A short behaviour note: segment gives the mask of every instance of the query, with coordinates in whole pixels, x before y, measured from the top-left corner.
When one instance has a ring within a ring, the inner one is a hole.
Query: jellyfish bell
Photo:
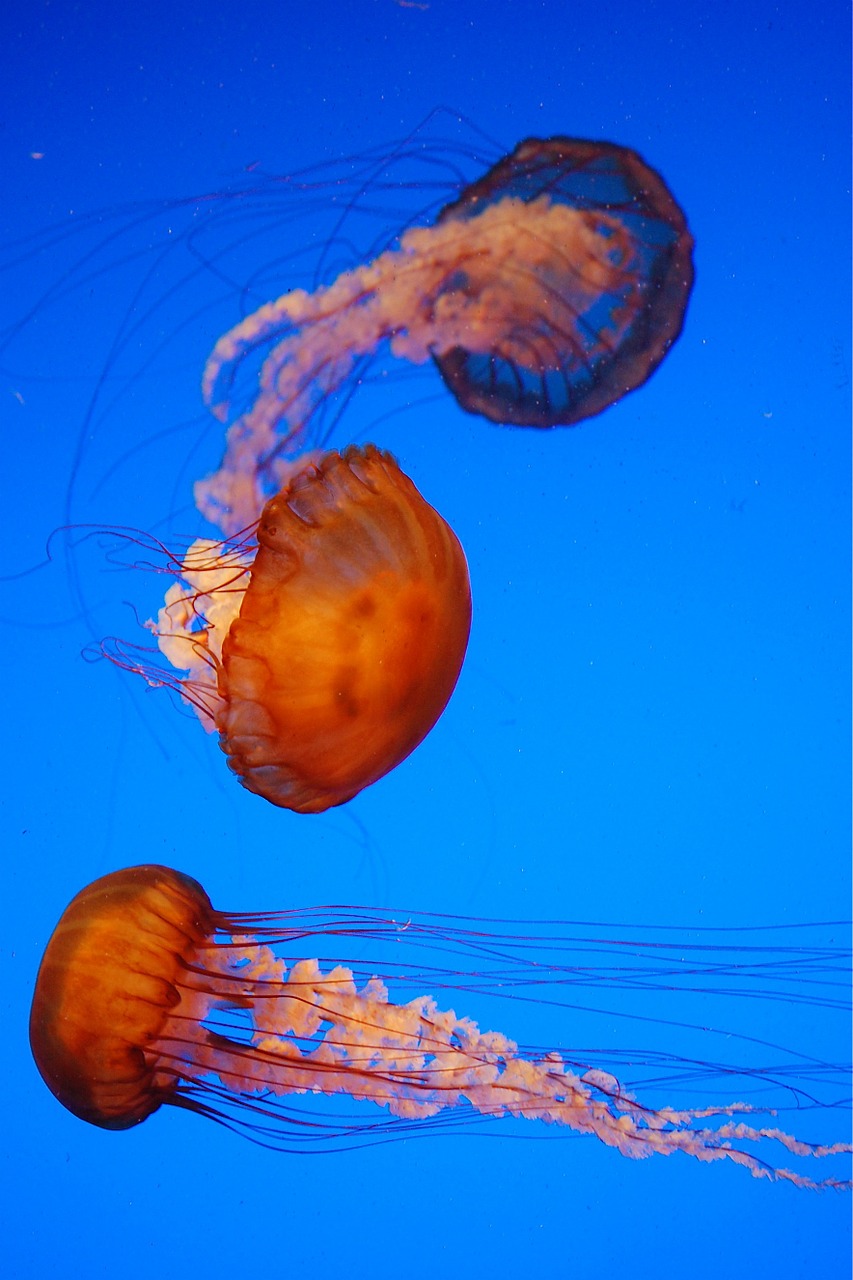
[[[431,962],[426,971],[436,985],[482,992],[490,975],[512,998],[526,1000],[543,978],[540,950],[527,957],[525,939],[459,927],[452,918],[395,919],[353,909],[322,910],[245,916],[216,911],[198,881],[165,867],[148,865],[119,871],[94,882],[72,899],[49,940],[36,981],[29,1033],[35,1062],[52,1093],[74,1114],[105,1129],[123,1129],[138,1124],[164,1104],[180,1106],[220,1121],[269,1146],[359,1139],[370,1141],[442,1126],[454,1115],[487,1121],[510,1115],[593,1136],[631,1159],[680,1152],[703,1162],[730,1161],[757,1177],[784,1180],[800,1188],[850,1187],[840,1176],[814,1177],[767,1163],[765,1148],[809,1161],[851,1154],[850,1143],[807,1144],[774,1124],[757,1124],[755,1106],[729,1101],[696,1107],[650,1106],[633,1095],[606,1067],[577,1065],[564,1050],[523,1048],[500,1031],[486,1031],[421,992],[400,1003],[368,960],[359,970],[304,951],[347,936],[353,946],[389,938],[397,954],[414,939],[434,943],[434,956],[468,947],[477,959],[473,972],[455,974]],[[345,1095],[357,1105],[362,1117],[325,1116],[316,1101]],[[576,972],[566,962],[565,945],[551,937],[558,960],[550,977],[557,995]],[[391,965],[399,984],[419,980],[408,957]],[[816,972],[825,974],[829,952],[820,947]],[[719,978],[719,946],[715,941],[712,976]],[[656,955],[647,975],[661,968]]]
[[[124,1129],[141,1122],[171,1096],[175,1080],[159,1073],[146,1047],[158,1040],[171,1012],[182,1002],[174,981],[214,926],[214,912],[201,886],[188,876],[162,868],[133,868],[102,878],[79,893],[64,912],[42,960],[31,1011],[30,1038],[33,1055],[46,1084],[65,1107],[80,1118],[107,1129]]]
[[[573,424],[602,411],[647,380],[679,336],[693,282],[692,239],[684,214],[661,177],[632,149],[610,143],[555,137],[525,140],[439,213],[437,224],[476,219],[499,203],[510,209],[516,201],[528,211],[545,201],[554,214],[571,211],[573,219],[554,220],[554,230],[528,231],[543,238],[542,251],[532,267],[507,281],[515,294],[513,324],[487,352],[467,348],[464,343],[432,354],[442,375],[461,407],[500,423],[545,427]],[[456,287],[469,292],[473,286],[466,269]],[[525,235],[525,218],[517,217],[519,231]],[[519,284],[527,309],[520,310]]]
[[[257,350],[266,350],[253,402],[230,426],[221,469],[195,486],[196,501],[203,514],[227,532],[246,515],[246,508],[233,513],[228,497],[238,477],[252,509],[279,480],[277,469],[304,438],[318,407],[352,377],[357,364],[387,342],[393,355],[419,365],[433,359],[461,407],[497,422],[543,427],[574,423],[602,411],[649,378],[679,334],[693,280],[691,236],[683,213],[659,175],[628,148],[558,137],[526,140],[441,210],[432,226],[404,229],[396,245],[313,292],[295,288],[259,308],[220,338],[206,364],[202,395],[218,418],[228,419],[232,384],[243,362]]]
[[[153,629],[163,654],[175,668],[189,673],[179,684],[207,727],[216,729],[230,766],[245,787],[277,805],[301,812],[317,812],[343,803],[393,769],[421,742],[440,716],[456,684],[466,650],[471,620],[471,595],[466,561],[457,537],[388,454],[370,445],[329,452],[295,468],[282,491],[267,503],[257,524],[257,544],[197,542],[188,550]],[[160,675],[148,673],[150,683],[163,683]]]

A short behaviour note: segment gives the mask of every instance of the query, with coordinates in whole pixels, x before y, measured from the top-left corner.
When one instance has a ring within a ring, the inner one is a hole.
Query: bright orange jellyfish
[[[467,646],[471,617],[471,595],[466,561],[457,537],[388,454],[370,445],[326,453],[297,467],[280,493],[266,504],[257,527],[257,547],[246,539],[229,544],[198,540],[185,555],[156,623],[148,623],[169,662],[188,676],[174,682],[121,656],[114,659],[143,673],[151,684],[174,683],[209,729],[217,729],[230,766],[246,788],[285,808],[314,813],[343,803],[398,765],[435,725],[455,686]]]
[[[181,1106],[238,1128],[271,1145],[286,1132],[310,1131],[313,1122],[293,1101],[299,1096],[341,1095],[385,1109],[392,1119],[345,1122],[336,1113],[327,1120],[327,1135],[359,1131],[367,1142],[441,1121],[453,1110],[482,1117],[519,1116],[591,1134],[631,1158],[680,1152],[703,1161],[731,1160],[757,1177],[788,1180],[798,1187],[849,1187],[849,1183],[831,1177],[819,1182],[790,1170],[774,1168],[745,1147],[775,1143],[793,1155],[818,1158],[851,1152],[851,1144],[810,1145],[775,1127],[755,1128],[743,1119],[755,1109],[739,1102],[694,1109],[652,1109],[633,1099],[610,1073],[594,1069],[576,1075],[556,1052],[524,1053],[501,1032],[481,1032],[472,1020],[441,1009],[428,994],[395,1004],[379,977],[370,977],[359,989],[352,970],[339,964],[325,971],[316,959],[285,960],[246,930],[292,945],[308,932],[288,913],[250,918],[215,911],[202,887],[192,878],[162,866],[139,866],[104,876],[79,893],[64,912],[47,946],[36,984],[30,1023],[31,1047],[41,1074],[56,1097],[77,1116],[109,1130],[137,1125],[163,1104]],[[361,915],[358,931],[369,940],[379,932],[379,921]],[[342,927],[332,920],[324,934],[334,936]],[[394,929],[403,938],[409,922]]]
[[[284,454],[297,447],[320,403],[352,374],[357,362],[388,339],[393,354],[419,365],[432,357],[461,407],[499,422],[542,427],[574,423],[601,411],[646,380],[679,335],[692,282],[692,240],[682,212],[661,178],[628,148],[558,137],[524,142],[442,210],[433,226],[405,230],[395,247],[310,294],[297,288],[255,311],[218,341],[205,369],[202,392],[216,415],[226,418],[235,371],[250,353],[270,342],[253,404],[230,428],[221,470],[195,486],[201,513],[229,534],[255,519],[266,495],[279,487]]]

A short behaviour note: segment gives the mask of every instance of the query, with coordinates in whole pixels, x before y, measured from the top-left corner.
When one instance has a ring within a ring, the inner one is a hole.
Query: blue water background
[[[10,2],[0,18],[3,160],[0,394],[4,568],[11,575],[41,564],[51,531],[66,521],[195,534],[190,482],[215,464],[222,431],[199,404],[199,369],[218,334],[244,312],[315,269],[330,228],[328,200],[352,200],[352,187],[280,193],[260,231],[246,187],[414,135],[473,175],[523,137],[559,133],[629,144],[661,171],[685,209],[696,238],[696,284],[683,335],[649,384],[577,430],[508,431],[460,413],[430,368],[368,389],[348,406],[333,443],[372,438],[390,449],[458,532],[469,558],[476,607],[470,652],[450,709],[410,760],[343,810],[310,819],[279,812],[238,788],[213,741],[166,695],[81,654],[102,635],[127,636],[156,608],[163,582],[105,560],[102,542],[52,541],[53,561],[3,584],[5,1073],[2,1273],[9,1277],[211,1274],[450,1275],[842,1277],[849,1274],[849,1203],[682,1158],[629,1161],[590,1138],[535,1140],[523,1122],[320,1157],[277,1155],[170,1108],[128,1134],[101,1133],[65,1113],[46,1090],[30,1059],[25,1028],[37,963],[57,916],[79,887],[121,865],[160,860],[199,877],[219,907],[260,910],[332,901],[468,914],[677,926],[687,942],[696,929],[843,920],[849,916],[849,121],[848,6],[798,3],[404,3],[83,5]],[[827,1061],[849,1057],[848,1021],[814,1006],[741,1001],[736,994],[706,1016]],[[569,1050],[578,1035],[570,1011],[500,1006],[501,1030]],[[400,208],[414,216],[438,196],[423,183],[372,208],[358,235],[387,238]],[[845,1137],[850,1110],[818,1108],[782,1117],[805,1139]],[[639,1035],[673,1056],[688,1050],[665,992]],[[630,995],[611,993],[596,1034],[632,1042]],[[455,1008],[485,1022],[499,1014],[460,995]],[[203,255],[230,242],[227,276]]]

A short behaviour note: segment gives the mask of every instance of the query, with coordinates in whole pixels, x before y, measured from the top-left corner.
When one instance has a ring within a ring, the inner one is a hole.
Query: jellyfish
[[[559,137],[527,140],[443,208],[432,226],[408,228],[394,247],[311,293],[297,288],[262,306],[219,339],[204,370],[203,395],[216,416],[227,419],[234,376],[247,355],[270,343],[252,404],[228,429],[225,457],[218,472],[195,485],[196,502],[204,516],[229,535],[255,519],[267,495],[279,487],[289,453],[298,448],[319,405],[351,376],[359,361],[387,340],[393,355],[419,365],[432,359],[461,407],[499,423],[540,427],[573,424],[598,413],[647,380],[679,335],[692,282],[692,241],[683,213],[660,177],[628,148]]]
[[[440,515],[427,503],[390,454],[370,445],[325,453],[296,467],[281,492],[268,502],[251,536],[224,544],[200,538],[186,551],[157,620],[149,623],[167,660],[186,675],[177,680],[126,659],[127,648],[107,653],[145,675],[150,684],[175,684],[209,730],[217,730],[230,767],[245,787],[277,805],[307,814],[342,804],[395,767],[419,744],[440,716],[456,684],[466,650],[471,620],[471,596],[466,559],[456,536]]]
[[[386,1118],[347,1122],[331,1117],[325,1124],[345,1133],[350,1122],[369,1139],[436,1126],[455,1112],[486,1120],[511,1115],[593,1136],[628,1158],[681,1153],[702,1161],[730,1161],[757,1177],[783,1180],[803,1188],[850,1186],[836,1176],[821,1180],[767,1163],[762,1151],[773,1144],[789,1155],[819,1159],[851,1152],[850,1143],[806,1144],[774,1125],[755,1127],[750,1105],[734,1102],[687,1109],[643,1105],[610,1072],[593,1067],[578,1075],[557,1051],[526,1052],[500,1031],[487,1031],[425,994],[397,1003],[377,975],[359,985],[352,970],[341,964],[324,967],[317,958],[280,957],[273,943],[291,950],[309,932],[290,912],[250,917],[216,911],[198,881],[165,866],[145,865],[114,872],[88,885],[68,905],[47,945],[35,986],[29,1035],[35,1061],[48,1087],[68,1110],[94,1125],[118,1131],[138,1124],[167,1103],[240,1127],[260,1141],[272,1140],[278,1129],[313,1132],[311,1116],[296,1101],[344,1096]],[[360,916],[362,937],[375,936],[379,922]],[[326,932],[337,935],[343,925],[332,920]],[[411,921],[394,925],[402,938]]]

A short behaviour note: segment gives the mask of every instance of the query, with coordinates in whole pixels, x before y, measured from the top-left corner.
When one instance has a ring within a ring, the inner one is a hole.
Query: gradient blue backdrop
[[[458,412],[431,373],[388,386],[405,411],[378,425],[385,399],[355,399],[336,439],[378,437],[455,527],[468,552],[476,604],[471,650],[453,702],[433,735],[400,769],[342,811],[306,820],[271,809],[232,782],[216,747],[167,698],[80,654],[95,635],[127,635],[156,605],[160,581],[110,570],[95,544],[3,586],[4,928],[3,1274],[142,1277],[246,1269],[254,1274],[658,1276],[848,1276],[848,1200],[751,1180],[742,1170],[680,1159],[628,1162],[591,1139],[542,1142],[460,1135],[319,1158],[277,1157],[180,1112],[162,1113],[128,1135],[103,1134],[66,1114],[45,1089],[29,1058],[25,1023],[39,955],[61,909],[82,884],[123,864],[162,860],[198,876],[222,908],[262,909],[334,900],[455,912],[699,926],[844,919],[849,913],[848,776],[849,241],[847,4],[733,3],[392,2],[108,5],[9,1],[0,18],[0,83],[4,84],[0,400],[5,571],[36,565],[72,494],[72,519],[194,531],[189,484],[215,461],[219,427],[205,422],[197,394],[201,364],[218,333],[240,314],[236,290],[206,270],[174,289],[209,207],[190,204],[111,240],[137,202],[235,189],[248,165],[281,174],[405,136],[439,106],[452,107],[429,130],[475,147],[475,125],[508,149],[526,135],[605,138],[638,148],[668,179],[696,232],[697,282],[683,336],[650,384],[577,431],[506,432]],[[811,1008],[751,1009],[751,1031],[837,1059],[848,1056],[847,1022]],[[327,234],[317,201],[245,250],[240,271],[260,302],[270,246],[284,258]],[[848,1111],[785,1117],[804,1138],[847,1134]],[[571,1046],[572,1024],[543,1009],[534,1038]],[[679,1053],[678,1028],[660,1027],[660,1048]],[[92,251],[93,273],[63,274]],[[286,263],[268,276],[286,288]]]

